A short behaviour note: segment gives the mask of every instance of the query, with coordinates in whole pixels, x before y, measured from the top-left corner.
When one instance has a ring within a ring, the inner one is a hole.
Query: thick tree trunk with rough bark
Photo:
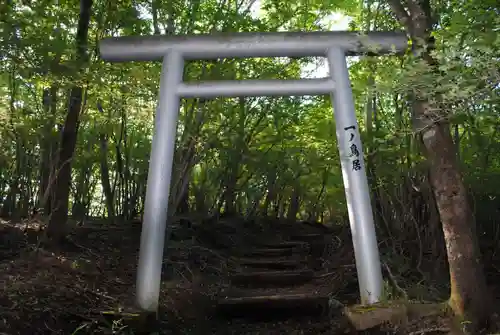
[[[63,239],[65,235],[66,222],[68,217],[68,207],[71,179],[72,160],[76,144],[80,111],[82,104],[83,87],[75,86],[71,89],[69,98],[68,111],[62,131],[55,183],[55,189],[53,209],[47,230],[47,237],[51,243],[56,243]],[[93,0],[80,0],[80,13],[76,36],[76,63],[79,68],[84,68],[88,60],[87,51],[87,43],[92,4]]]
[[[451,286],[450,305],[456,315],[480,327],[490,317],[489,310],[491,304],[487,302],[489,297],[478,245],[475,228],[475,222],[467,196],[467,192],[462,180],[456,157],[456,151],[448,125],[437,125],[422,134],[423,140],[430,166],[430,178],[440,216],[445,239],[450,273],[450,282]],[[420,102],[416,108],[426,108],[427,104]]]
[[[430,179],[440,216],[445,239],[449,266],[451,290],[449,304],[457,317],[466,322],[462,324],[466,332],[476,333],[481,328],[486,325],[490,317],[491,303],[480,255],[475,226],[476,225],[458,164],[456,147],[453,141],[449,123],[443,115],[436,115],[437,106],[432,106],[429,97],[423,96],[414,96],[414,107],[415,130],[420,133],[430,168]],[[429,43],[431,39],[432,19],[430,4],[428,0],[411,0],[404,2],[397,0],[391,0],[390,4],[399,21],[404,25],[412,40],[414,49],[425,63],[432,68],[436,68],[437,62],[429,52]]]

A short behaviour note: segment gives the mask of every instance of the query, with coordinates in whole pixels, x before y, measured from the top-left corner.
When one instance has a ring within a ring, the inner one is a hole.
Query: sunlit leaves
[[[76,83],[86,89],[76,153],[73,163],[76,178],[92,163],[94,181],[98,179],[99,136],[105,133],[109,142],[108,158],[112,169],[116,170],[118,156],[128,152],[130,169],[144,183],[149,158],[161,67],[160,63],[138,63],[110,64],[100,60],[96,44],[103,36],[153,34],[154,3],[158,28],[164,34],[173,23],[174,33],[209,33],[215,31],[233,31],[326,30],[333,13],[344,13],[350,17],[350,28],[358,30],[397,30],[401,28],[386,3],[350,1],[291,1],[272,0],[250,1],[197,0],[151,1],[95,1],[90,33],[89,51],[91,61],[85,74],[79,77],[73,61],[74,41],[78,8],[74,2],[44,0],[10,8],[0,29],[0,133],[3,139],[0,148],[0,169],[11,169],[15,158],[16,131],[31,159],[39,164],[38,149],[52,114],[43,108],[42,95],[45,89],[57,87],[55,124],[50,133],[58,137],[57,128],[66,113],[68,88]],[[433,1],[435,11],[439,13],[439,24],[434,34],[438,44],[433,54],[439,64],[437,71],[409,56],[397,57],[359,58],[349,64],[356,109],[366,153],[377,170],[377,176],[387,182],[396,182],[421,162],[411,130],[411,108],[408,99],[410,93],[433,98],[439,96],[453,124],[458,124],[462,158],[474,178],[487,168],[493,173],[500,171],[500,160],[489,153],[498,151],[499,81],[499,60],[498,7],[493,0],[477,3],[457,1]],[[237,172],[237,197],[244,207],[246,201],[259,201],[273,179],[284,198],[290,197],[295,187],[300,187],[302,209],[316,205],[336,216],[345,213],[344,198],[332,106],[329,97],[240,98],[182,101],[177,148],[195,147],[196,162],[191,186],[213,202],[219,198],[230,173]],[[212,62],[187,62],[185,69],[185,80],[298,79],[308,60],[262,58],[241,60],[219,60]],[[366,115],[367,99],[375,98],[371,133],[367,133]],[[486,168],[478,169],[475,163],[484,161]],[[97,102],[102,103],[103,113],[97,110]],[[318,201],[323,183],[326,188]],[[123,119],[126,124],[126,133],[122,128]],[[38,172],[33,169],[34,183]]]

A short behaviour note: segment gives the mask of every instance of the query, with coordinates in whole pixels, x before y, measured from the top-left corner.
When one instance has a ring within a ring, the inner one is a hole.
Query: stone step
[[[303,268],[309,265],[310,261],[306,257],[298,258],[293,258],[289,257],[285,258],[265,258],[261,259],[251,258],[244,258],[232,257],[231,260],[236,263],[240,266],[246,268],[264,269],[275,270],[289,270]]]
[[[243,272],[234,274],[230,276],[231,284],[236,287],[263,287],[278,286],[283,287],[297,285],[306,283],[310,281],[314,278],[314,272],[311,270],[305,269],[307,270],[291,271],[273,271],[251,272]]]
[[[279,242],[275,241],[276,242],[267,241],[269,242],[257,242],[257,245],[258,244],[265,247],[269,249],[278,249],[293,248],[306,250],[310,247],[308,242],[296,241],[283,241]]]
[[[241,296],[235,295],[226,296],[219,299],[217,306],[218,312],[230,317],[236,317],[264,319],[273,319],[284,314],[288,316],[291,314],[300,316],[315,315],[322,315],[328,311],[328,295],[320,294],[313,292],[288,292],[286,293],[274,293],[250,295]]]
[[[253,248],[244,250],[240,250],[235,253],[245,257],[273,257],[286,256],[290,256],[298,254],[306,254],[306,251],[300,248],[294,247],[287,247],[283,248]]]
[[[320,241],[324,241],[324,234],[314,233],[308,233],[304,234],[298,234],[292,235],[288,238],[293,241],[312,242]]]

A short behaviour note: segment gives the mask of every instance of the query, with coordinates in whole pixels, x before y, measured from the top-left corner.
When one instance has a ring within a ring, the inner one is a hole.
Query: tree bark
[[[67,114],[61,136],[60,149],[57,165],[55,184],[54,206],[50,220],[46,231],[48,240],[51,244],[56,244],[64,238],[66,223],[68,216],[68,206],[71,181],[71,163],[76,145],[79,122],[79,117],[82,104],[83,87],[76,85],[71,88]],[[76,64],[79,69],[84,68],[88,62],[87,45],[88,33],[93,0],[80,0],[80,12],[76,36]]]
[[[153,0],[152,3],[152,14],[153,22],[154,34],[157,35],[161,34],[161,33],[158,22],[159,2],[158,0]]]
[[[287,220],[291,222],[293,222],[297,220],[297,215],[299,211],[300,207],[300,190],[298,184],[294,187],[292,194],[290,198],[290,202],[287,214]]]
[[[103,130],[100,135],[100,163],[101,181],[106,203],[108,221],[114,222],[115,215],[114,206],[114,196],[111,185],[109,171],[108,156],[107,158],[108,150],[108,140],[107,135],[105,130]],[[100,102],[98,102],[97,107],[100,113],[104,115],[104,111]]]
[[[462,320],[469,322],[463,323],[465,332],[476,333],[486,325],[490,318],[491,301],[481,260],[475,226],[475,220],[468,200],[467,193],[458,164],[457,155],[457,149],[454,144],[449,122],[442,116],[437,117],[435,111],[439,106],[432,105],[429,97],[416,95],[414,99],[414,128],[420,135],[430,167],[430,181],[433,188],[445,238],[449,266],[451,290],[449,304],[457,317]],[[404,3],[399,0],[391,0],[390,4],[393,11],[412,39],[414,50],[423,61],[432,69],[437,72],[437,62],[432,56],[429,50],[432,46],[427,43],[431,41],[432,17],[429,1],[410,0]],[[403,4],[407,4],[407,9]]]
[[[267,194],[265,198],[265,201],[262,207],[261,214],[263,216],[267,216],[268,214],[269,208],[271,204],[275,202],[277,197],[276,187],[277,175],[277,171],[276,173],[277,167],[273,166],[269,168],[267,176]]]
[[[54,171],[53,161],[54,155],[53,150],[55,142],[53,134],[53,129],[55,125],[56,116],[57,96],[58,87],[56,85],[52,85],[49,89],[45,89],[43,95],[44,114],[47,116],[47,120],[44,126],[42,135],[43,137],[40,141],[41,158],[40,169],[40,183],[38,201],[38,207],[44,210],[43,214],[47,216],[50,215],[51,209],[51,198],[50,194],[53,193],[51,180],[51,176]]]

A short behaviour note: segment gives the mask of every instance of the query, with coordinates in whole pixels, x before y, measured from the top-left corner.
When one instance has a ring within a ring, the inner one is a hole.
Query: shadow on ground
[[[69,242],[57,250],[36,250],[39,229],[4,222],[0,223],[0,280],[3,290],[0,296],[0,334],[137,334],[138,330],[134,324],[134,289],[140,234],[140,224],[108,227],[93,225],[76,228],[69,236]],[[249,224],[240,220],[213,222],[189,222],[182,220],[173,226],[171,238],[167,243],[160,301],[161,306],[159,334],[331,334],[356,333],[337,307],[331,310],[320,309],[316,314],[298,305],[295,311],[281,316],[274,312],[259,316],[259,312],[247,313],[245,318],[231,318],[223,313],[217,313],[217,305],[230,287],[229,277],[241,266],[234,257],[239,251],[244,258],[246,248],[251,241],[264,241],[270,234],[264,222]],[[348,230],[342,229],[335,231],[317,227],[307,227],[309,231],[319,231],[327,237],[322,253],[322,262],[315,265],[315,279],[307,286],[309,290],[328,289],[330,298],[343,305],[356,303],[358,293],[353,254]],[[443,334],[447,332],[447,319],[437,316],[421,319],[403,329],[396,323],[363,333],[370,334],[410,334],[412,329],[420,330],[419,334]],[[109,318],[111,314],[120,314],[123,319]]]

